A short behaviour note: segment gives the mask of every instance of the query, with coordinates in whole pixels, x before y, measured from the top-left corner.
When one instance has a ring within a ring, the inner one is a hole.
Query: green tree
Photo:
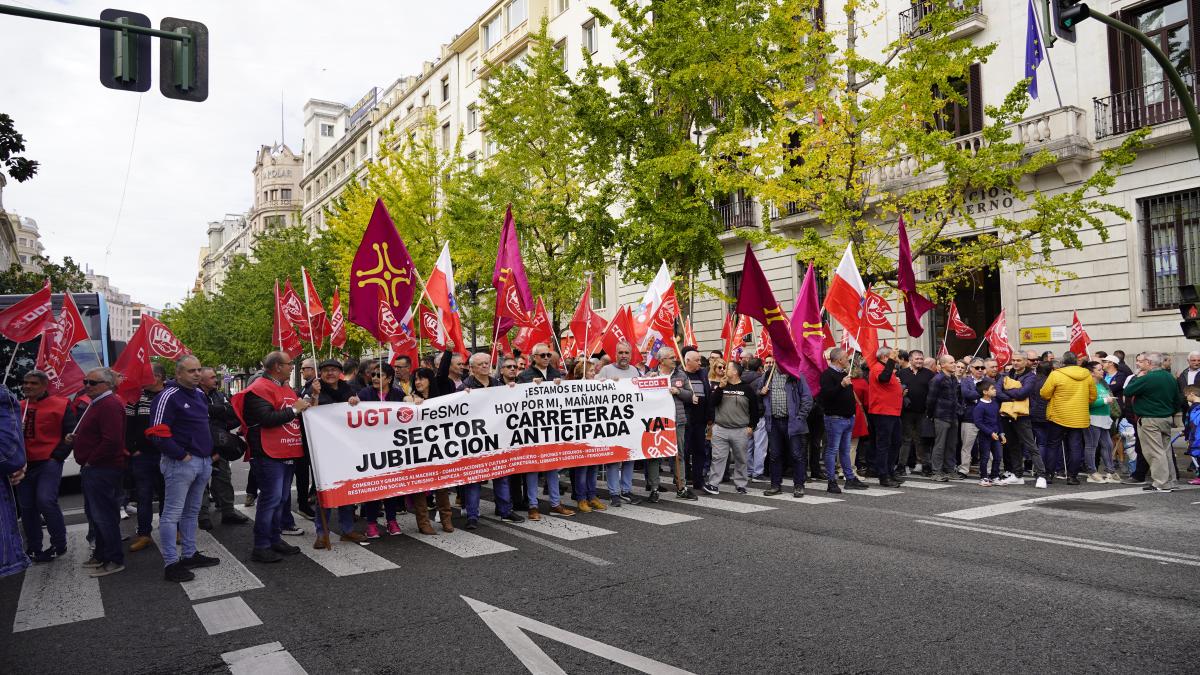
[[[1027,109],[1026,81],[1018,82],[1000,105],[986,106],[987,121],[981,132],[963,138],[954,127],[947,106],[967,107],[966,86],[974,64],[985,62],[997,46],[952,36],[952,29],[969,14],[957,0],[927,0],[918,31],[898,36],[878,55],[858,46],[863,28],[884,11],[872,0],[847,0],[845,30],[829,30],[814,13],[816,0],[784,0],[770,4],[764,34],[778,47],[767,52],[772,118],[764,130],[746,130],[740,142],[754,147],[720,169],[723,183],[749,189],[765,201],[818,215],[824,229],[807,228],[798,240],[771,232],[768,226],[748,238],[798,250],[798,257],[828,269],[834,265],[849,240],[863,276],[894,285],[897,217],[905,216],[915,257],[934,255],[948,260],[940,275],[920,284],[927,295],[945,295],[979,272],[1003,263],[1048,285],[1067,275],[1049,259],[1053,246],[1081,249],[1080,231],[1093,227],[1106,240],[1105,214],[1129,219],[1127,211],[1102,199],[1121,167],[1133,161],[1141,135],[1130,135],[1121,146],[1103,153],[1094,173],[1060,194],[1048,195],[1027,190],[1034,175],[1056,163],[1051,152],[1029,150],[1014,131]],[[1029,213],[1021,219],[999,215],[980,225],[965,206],[969,193],[993,188],[1012,193],[1016,202],[1028,202]]]
[[[26,271],[20,263],[13,262],[8,269],[0,272],[0,294],[29,294],[42,288],[48,277],[54,292],[86,292],[90,290],[83,270],[69,256],[64,258],[61,264],[52,262],[43,256],[38,255],[33,257],[32,262],[37,269],[33,271]]]
[[[38,167],[38,162],[21,156],[25,149],[24,138],[16,129],[14,122],[9,115],[0,112],[0,165],[4,166],[10,176],[18,182],[23,182],[30,179],[36,174]]]
[[[470,259],[482,264],[469,266],[464,277],[478,280],[480,287],[489,287],[505,209],[511,204],[521,242],[523,257],[533,294],[542,296],[556,330],[572,313],[580,295],[587,271],[604,271],[615,258],[616,221],[609,210],[616,198],[616,186],[612,178],[613,148],[587,124],[597,98],[575,85],[564,71],[563,60],[548,33],[546,19],[532,36],[527,57],[509,64],[488,64],[487,82],[481,97],[481,125],[489,146],[495,149],[479,173],[470,176],[469,189],[476,199],[466,201],[453,212],[457,238]]]
[[[771,119],[765,86],[770,78],[769,43],[763,37],[766,0],[685,0],[661,1],[613,0],[614,16],[591,9],[602,25],[610,25],[617,49],[627,56],[608,68],[589,62],[581,75],[579,88],[587,92],[587,125],[600,143],[613,144],[619,153],[615,174],[624,211],[617,238],[621,242],[619,266],[626,278],[648,282],[664,259],[677,279],[690,280],[706,269],[717,276],[723,269],[723,253],[719,239],[724,227],[717,219],[712,205],[728,188],[717,180],[716,165],[742,150],[736,146],[745,132],[756,133]],[[678,284],[677,289],[685,303],[689,284]],[[615,82],[615,93],[607,94],[609,82]]]

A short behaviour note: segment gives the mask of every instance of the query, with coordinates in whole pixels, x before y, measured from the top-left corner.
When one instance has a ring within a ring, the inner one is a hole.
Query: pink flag
[[[788,318],[774,297],[766,278],[753,252],[749,242],[746,247],[742,275],[742,284],[736,308],[738,314],[751,317],[759,321],[767,331],[771,338],[774,357],[778,366],[788,373],[798,377],[803,375],[800,356],[796,348],[788,322]]]
[[[349,295],[349,318],[351,322],[362,327],[374,335],[378,335],[379,294],[383,293],[385,300],[400,322],[410,322],[418,273],[409,254],[381,200],[377,200],[370,220],[365,230],[351,265]]]
[[[918,337],[922,335],[924,329],[921,323],[921,317],[934,307],[934,303],[918,293],[916,283],[910,246],[904,221],[902,216],[899,220],[898,232],[899,242],[898,275],[897,288],[903,293],[907,330],[910,337]]]
[[[498,248],[492,283],[497,292],[494,330],[496,335],[506,335],[511,328],[518,323],[516,317],[528,317],[534,306],[521,253],[511,206],[510,204],[506,211]]]
[[[818,392],[820,375],[828,366],[823,354],[825,344],[826,328],[822,321],[820,304],[817,287],[816,275],[813,265],[809,263],[791,318],[791,329],[799,354],[801,372],[814,395]]]

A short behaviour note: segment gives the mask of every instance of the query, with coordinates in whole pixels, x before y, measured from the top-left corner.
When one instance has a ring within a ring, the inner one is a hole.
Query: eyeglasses
[[[87,386],[95,386],[103,384],[106,384],[106,382],[102,380],[94,380],[86,379],[82,382]]]
[[[723,371],[727,368],[724,366],[716,366],[714,370]]]
[[[985,370],[985,367],[983,366],[972,366],[971,368],[974,370]]]
[[[503,368],[508,369],[515,369],[518,367],[514,364],[508,364],[503,366]]]

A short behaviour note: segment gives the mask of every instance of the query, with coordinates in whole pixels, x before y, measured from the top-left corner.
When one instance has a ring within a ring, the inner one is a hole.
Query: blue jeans
[[[854,480],[854,465],[850,455],[852,434],[855,416],[846,417],[826,415],[824,419],[826,440],[826,446],[824,460],[826,476],[829,481],[836,481],[836,467],[839,457],[846,480]]]
[[[559,477],[557,471],[548,471],[544,472],[546,476],[549,495],[549,499],[551,507],[555,507],[560,506],[560,500]],[[525,482],[529,508],[538,508],[538,473],[529,473],[525,475]]]
[[[282,541],[283,516],[285,511],[290,509],[290,489],[294,467],[292,460],[280,460],[265,456],[255,456],[251,462],[256,479],[259,493],[254,526],[254,548],[268,548],[274,543]]]
[[[1070,478],[1077,477],[1083,461],[1084,429],[1065,427],[1053,422],[1049,422],[1047,433],[1047,442],[1046,453],[1054,457],[1043,456],[1049,472],[1052,460],[1057,467],[1059,461],[1058,457],[1065,446],[1067,458],[1066,475]]]
[[[53,459],[29,464],[25,477],[16,487],[17,496],[26,540],[26,550],[36,553],[43,551],[42,541],[41,522],[44,517],[48,529],[51,547],[58,552],[66,551],[66,534],[64,517],[58,502],[59,489],[63,467],[63,462]]]
[[[572,497],[577,502],[585,500],[597,498],[597,487],[598,465],[576,467],[572,469]]]
[[[166,566],[179,561],[180,555],[175,545],[177,531],[182,541],[183,557],[190,557],[196,553],[196,535],[201,501],[211,474],[211,457],[192,457],[185,461],[162,456],[160,462],[160,468],[164,478],[165,494],[159,528],[161,553]]]
[[[634,470],[634,461],[625,461],[607,465],[606,471],[607,477],[607,485],[611,496],[616,496],[621,493],[627,494],[632,492],[632,482]]]
[[[124,470],[116,468],[84,466],[81,470],[81,484],[90,525],[95,538],[94,558],[101,563],[109,562],[123,565],[124,560],[119,522],[119,511],[123,494],[122,482]]]
[[[880,478],[894,476],[896,472],[896,466],[899,460],[899,452],[902,436],[900,420],[900,415],[871,414],[875,446],[875,468]]]
[[[794,486],[799,487],[804,485],[806,479],[807,459],[807,434],[788,435],[788,418],[777,418],[769,415],[766,419],[770,462],[770,480],[772,487],[779,488],[782,483],[784,460],[784,452],[790,453]]]
[[[141,452],[130,459],[130,464],[134,482],[135,495],[138,503],[137,524],[137,536],[150,536],[153,527],[154,499],[156,494],[160,496],[160,500],[164,499],[163,476],[160,467],[161,454]],[[161,514],[163,501],[160,501],[159,513]]]
[[[977,438],[976,446],[979,451],[979,470],[981,479],[986,478],[999,479],[1001,471],[1002,449],[999,440],[993,439],[981,431]],[[989,457],[992,461],[989,475]]]
[[[348,534],[354,530],[354,505],[347,505],[334,508],[329,508],[325,509],[325,517],[328,521],[332,521],[334,517],[334,512],[336,511],[341,534]],[[319,512],[314,520],[315,526],[315,532],[319,538],[323,532],[321,515]]]
[[[505,516],[511,513],[513,507],[509,485],[508,476],[493,480],[493,488],[496,504],[501,516]],[[464,505],[468,520],[479,520],[479,506],[482,483],[473,483],[464,486]]]

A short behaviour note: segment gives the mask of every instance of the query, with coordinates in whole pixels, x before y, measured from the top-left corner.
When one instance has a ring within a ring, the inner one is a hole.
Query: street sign
[[[1066,326],[1043,326],[1039,327],[1022,327],[1019,331],[1021,345],[1033,344],[1061,342],[1067,341],[1068,332]]]
[[[151,83],[151,35],[100,28],[100,39],[99,79],[104,87],[118,90],[144,92],[149,90]],[[149,28],[152,24],[147,16],[134,12],[110,8],[102,11],[100,15],[101,20]]]
[[[206,100],[208,93],[208,30],[204,24],[196,21],[167,17],[160,22],[160,30],[186,36],[191,39],[180,41],[160,40],[160,91],[165,97],[198,102]]]

